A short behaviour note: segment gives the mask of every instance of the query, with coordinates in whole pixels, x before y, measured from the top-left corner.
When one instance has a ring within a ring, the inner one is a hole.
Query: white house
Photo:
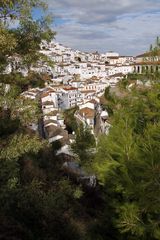
[[[79,90],[76,88],[69,86],[67,87],[63,87],[58,93],[58,107],[62,109],[66,109],[74,107],[77,105],[81,94]]]

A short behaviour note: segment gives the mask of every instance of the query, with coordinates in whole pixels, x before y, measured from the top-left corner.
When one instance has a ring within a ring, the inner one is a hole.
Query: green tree
[[[82,165],[86,165],[84,166],[90,165],[90,161],[92,160],[93,154],[95,152],[96,142],[95,144],[95,139],[93,135],[88,127],[83,126],[83,124],[81,124],[78,128],[76,132],[75,142],[73,143],[72,143],[71,147],[73,151],[73,152],[77,154],[80,160]]]
[[[50,18],[46,17],[39,20],[34,19],[32,12],[33,8],[42,7],[43,3],[39,1],[25,0],[5,0],[0,2],[0,219],[1,223],[0,232],[0,239],[63,239],[66,234],[67,239],[71,239],[71,235],[75,236],[74,228],[71,223],[66,224],[67,220],[63,214],[70,205],[64,205],[64,201],[70,202],[67,194],[70,190],[70,186],[68,182],[62,182],[53,186],[48,183],[50,176],[47,179],[48,167],[42,169],[40,165],[42,162],[41,158],[37,161],[39,155],[39,151],[49,147],[46,142],[41,140],[37,135],[29,133],[26,127],[31,123],[38,120],[39,114],[38,103],[25,99],[19,94],[31,87],[39,86],[40,81],[43,88],[44,84],[43,76],[30,72],[26,77],[16,71],[18,70],[15,66],[11,74],[5,74],[4,70],[7,65],[13,63],[17,57],[20,62],[20,67],[25,65],[29,70],[32,65],[44,61],[48,60],[39,53],[41,40],[49,41],[54,36],[54,32],[49,29]],[[15,19],[18,23],[17,28],[11,29],[10,22],[14,23]]]
[[[149,239],[154,240],[159,239],[160,226],[159,219],[159,210],[160,204],[158,200],[160,195],[159,182],[160,184],[159,173],[160,162],[159,159],[159,146],[160,142],[159,133],[160,129],[159,106],[160,102],[159,97],[159,84],[153,84],[151,88],[144,91],[138,90],[130,95],[127,101],[122,101],[120,110],[115,113],[112,120],[112,125],[108,136],[103,136],[99,139],[98,148],[94,164],[94,167],[100,182],[102,184],[103,198],[105,205],[102,219],[103,225],[107,216],[108,218],[108,208],[113,210],[112,213],[112,224],[113,231],[119,239]],[[119,229],[119,233],[115,232]],[[106,230],[108,227],[106,224]]]
[[[19,95],[25,88],[25,86],[36,85],[33,81],[35,77],[35,73],[32,77],[30,73],[30,76],[25,77],[18,73],[16,68],[14,69],[14,73],[8,74],[4,74],[3,70],[6,65],[15,60],[17,56],[20,60],[20,64],[24,64],[24,60],[27,59],[30,61],[26,64],[30,65],[37,62],[41,59],[41,55],[39,54],[40,44],[42,40],[50,41],[53,36],[54,36],[54,32],[50,30],[49,26],[50,20],[48,17],[41,18],[40,20],[34,19],[32,12],[33,8],[37,8],[42,7],[45,11],[43,2],[37,1],[31,1],[27,0],[23,1],[6,0],[0,2],[1,11],[0,20],[0,39],[3,41],[0,41],[0,61],[1,68],[0,77],[1,84],[0,87],[0,110],[2,118],[1,122],[3,126],[6,120],[6,119],[11,123],[15,122],[15,118],[20,120],[19,126],[18,130],[16,125],[12,130],[12,134],[5,137],[10,139],[14,138],[14,129],[16,136],[22,132],[20,131],[24,131],[24,126],[29,125],[34,119],[35,121],[38,111],[37,104],[31,101],[26,100],[21,98]],[[10,22],[14,21],[15,19],[19,22],[17,28],[11,29]],[[7,144],[11,142],[5,140],[7,139],[2,139],[2,144],[4,149],[7,149]],[[21,142],[22,146],[23,149],[23,142]],[[5,117],[7,112],[7,118]]]

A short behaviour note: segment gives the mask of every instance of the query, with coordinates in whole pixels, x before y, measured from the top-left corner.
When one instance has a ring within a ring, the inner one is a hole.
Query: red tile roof
[[[78,88],[72,87],[67,87],[63,88],[65,91],[78,90]]]
[[[94,118],[95,116],[95,110],[94,110],[86,107],[81,109],[77,112],[83,117],[88,118]]]

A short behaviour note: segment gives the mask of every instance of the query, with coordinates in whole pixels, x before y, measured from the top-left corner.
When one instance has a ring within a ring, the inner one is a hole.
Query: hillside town
[[[160,35],[159,31],[160,9],[160,1],[146,0],[140,1],[122,0],[118,1],[112,0],[88,0],[84,1],[68,0],[0,0],[0,7],[0,224],[0,240],[160,240],[160,60]]]
[[[101,134],[107,134],[111,125],[109,119],[109,115],[106,109],[103,109],[103,105],[101,103],[101,99],[107,87],[114,89],[121,80],[127,77],[128,74],[135,72],[140,73],[144,70],[150,69],[152,71],[157,70],[159,61],[159,59],[154,59],[145,53],[136,57],[130,56],[121,56],[117,53],[112,51],[102,54],[95,52],[91,53],[78,51],[64,46],[54,41],[50,43],[43,42],[40,47],[40,52],[48,57],[54,64],[54,66],[50,66],[44,62],[39,62],[39,67],[32,67],[33,71],[46,74],[50,76],[49,81],[46,77],[45,84],[45,88],[35,88],[24,91],[21,95],[22,97],[39,101],[43,117],[39,128],[39,123],[34,123],[29,126],[32,130],[36,131],[40,128],[42,137],[46,138],[51,143],[57,140],[61,142],[64,147],[69,145],[73,140],[74,136],[74,132],[69,132],[67,131],[63,112],[69,109],[76,108],[74,116],[78,124],[83,124],[84,126],[88,126],[95,138]],[[28,75],[27,70],[21,66],[19,58],[15,56],[15,58],[7,68],[5,72],[10,73],[13,69],[17,69],[25,75]]]
[[[105,54],[101,54],[97,52],[92,53],[82,52],[77,50],[75,51],[56,42],[52,42],[48,44],[45,42],[42,43],[40,52],[46,55],[55,65],[52,67],[44,63],[40,63],[40,67],[36,68],[32,67],[32,70],[37,72],[46,73],[51,77],[45,81],[45,88],[36,88],[27,90],[21,94],[24,97],[33,100],[39,99],[43,118],[43,135],[50,143],[59,140],[67,145],[72,140],[72,136],[70,140],[66,127],[63,114],[64,111],[75,107],[77,108],[74,116],[78,122],[88,126],[95,137],[100,133],[107,133],[110,126],[108,119],[108,112],[101,107],[100,98],[104,94],[106,87],[114,87],[123,78],[129,73],[134,72],[134,66],[135,58],[131,56],[121,56],[115,52],[108,52]],[[20,59],[17,58],[7,67],[6,72],[10,72],[14,68],[19,68],[19,71],[23,73],[23,75],[27,75],[27,70],[20,65]],[[33,130],[37,131],[39,125],[34,123],[30,126]]]

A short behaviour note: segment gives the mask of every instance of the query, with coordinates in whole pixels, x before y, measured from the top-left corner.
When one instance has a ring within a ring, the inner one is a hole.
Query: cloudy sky
[[[141,53],[148,49],[150,44],[154,42],[156,36],[160,35],[160,0],[45,0],[49,5],[49,10],[54,14],[54,20],[53,29],[57,32],[56,39],[57,41],[70,47],[84,51],[93,51],[97,50],[100,52],[106,52],[110,50],[117,51],[122,55],[136,55]]]

